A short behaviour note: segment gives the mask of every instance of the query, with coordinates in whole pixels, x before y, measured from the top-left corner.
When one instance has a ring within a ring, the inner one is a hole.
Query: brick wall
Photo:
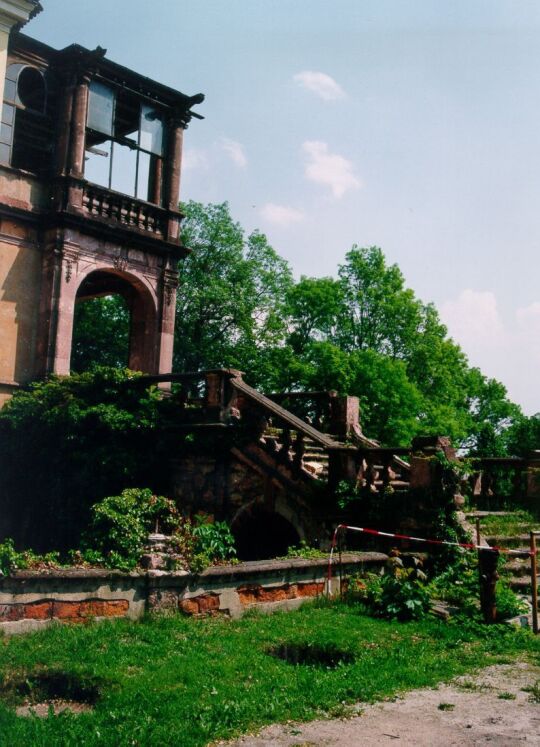
[[[13,576],[0,578],[0,632],[19,633],[38,629],[52,623],[83,623],[93,620],[118,618],[139,619],[147,612],[178,613],[193,616],[222,615],[238,618],[248,609],[255,608],[270,612],[276,609],[294,609],[307,600],[326,592],[327,559],[308,560],[293,559],[249,562],[232,565],[211,567],[197,576],[183,571],[173,572],[152,571],[128,574],[100,569],[71,569],[44,572],[20,571]],[[388,557],[380,553],[344,554],[342,572],[346,578],[353,573],[382,570]]]

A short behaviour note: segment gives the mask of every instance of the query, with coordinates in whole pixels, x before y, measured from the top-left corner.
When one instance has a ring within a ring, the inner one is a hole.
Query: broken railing
[[[527,486],[530,466],[529,459],[514,457],[471,458],[471,472],[468,482],[468,487],[472,497],[487,509],[491,509],[515,502],[527,494]]]

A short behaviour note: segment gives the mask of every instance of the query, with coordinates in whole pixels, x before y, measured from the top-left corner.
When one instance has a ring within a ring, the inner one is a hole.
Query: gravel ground
[[[491,666],[474,675],[461,677],[446,685],[409,692],[399,699],[367,706],[360,704],[356,707],[359,715],[346,719],[324,720],[301,724],[277,724],[263,729],[260,733],[226,743],[230,747],[307,747],[324,746],[339,747],[392,745],[414,745],[418,747],[432,747],[436,745],[467,747],[482,745],[511,747],[515,745],[540,745],[540,667],[524,662],[517,662],[510,665]],[[526,688],[536,688],[533,693]]]

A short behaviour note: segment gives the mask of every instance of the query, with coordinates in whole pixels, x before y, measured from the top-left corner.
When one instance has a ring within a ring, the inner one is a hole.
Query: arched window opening
[[[17,102],[21,107],[41,114],[45,114],[46,92],[45,80],[42,73],[35,68],[30,67],[26,67],[21,70],[18,78],[17,93]]]
[[[19,63],[8,66],[6,75],[0,134],[0,162],[8,164],[16,168],[40,174],[49,167],[53,146],[52,121],[47,112],[48,103],[47,86],[43,72],[37,68]]]
[[[255,505],[245,509],[232,524],[231,530],[235,538],[237,553],[240,560],[263,560],[285,555],[289,547],[298,545],[300,538],[299,533],[292,524],[279,514],[271,511],[262,505]]]

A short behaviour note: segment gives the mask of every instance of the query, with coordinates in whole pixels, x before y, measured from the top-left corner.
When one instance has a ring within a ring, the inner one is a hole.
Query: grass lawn
[[[178,745],[188,747],[235,735],[268,723],[290,719],[305,720],[324,715],[343,715],[349,702],[378,700],[404,690],[433,684],[479,667],[525,654],[540,662],[540,642],[531,635],[502,626],[486,627],[428,620],[414,623],[392,623],[368,618],[351,607],[339,604],[328,606],[307,605],[298,612],[268,616],[248,616],[239,621],[219,619],[195,620],[181,617],[153,618],[136,624],[123,621],[67,627],[56,626],[32,635],[0,638],[0,676],[4,682],[0,697],[0,744],[12,747],[71,745]],[[44,719],[16,717],[12,705],[23,700],[8,683],[50,670],[99,679],[100,696],[92,713],[54,715]],[[335,667],[287,663],[266,653],[268,647],[299,643],[347,652],[349,660]]]

